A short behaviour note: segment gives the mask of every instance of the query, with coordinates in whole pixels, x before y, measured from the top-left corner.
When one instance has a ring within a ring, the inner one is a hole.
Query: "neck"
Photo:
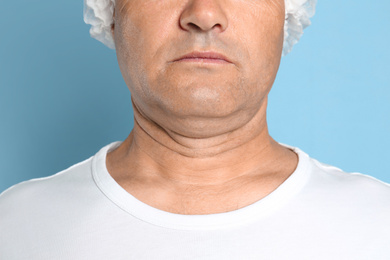
[[[128,191],[137,197],[149,202],[148,204],[164,209],[163,202],[174,201],[173,196],[188,197],[195,197],[199,194],[210,194],[210,198],[216,198],[216,194],[221,196],[234,198],[242,191],[251,187],[256,191],[252,197],[248,196],[243,204],[237,202],[236,205],[247,205],[270,193],[293,172],[297,164],[297,154],[273,140],[268,133],[266,121],[266,104],[263,104],[259,110],[251,120],[237,129],[225,133],[204,138],[190,138],[161,127],[144,117],[135,107],[134,111],[135,119],[134,129],[125,141],[116,149],[107,155],[107,167],[109,172],[118,183]],[[160,202],[155,198],[147,197],[146,193],[157,193],[159,189]],[[202,213],[210,213],[209,209]],[[253,183],[257,183],[255,188]],[[258,188],[263,185],[263,189]],[[230,206],[232,202],[227,202]]]
[[[298,163],[298,157],[294,152],[280,145],[269,136],[265,118],[266,114],[266,101],[251,120],[232,131],[228,131],[222,134],[199,138],[193,138],[178,134],[174,131],[163,128],[143,116],[134,105],[135,126],[127,139],[116,149],[107,155],[107,169],[121,187],[143,202],[153,207],[173,213],[198,215],[227,212],[247,206],[266,196],[274,190],[291,175]]]

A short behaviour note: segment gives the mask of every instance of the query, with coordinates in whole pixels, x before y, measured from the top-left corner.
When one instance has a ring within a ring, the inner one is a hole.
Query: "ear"
[[[115,9],[114,7],[113,18],[113,23],[111,25],[111,33],[113,38],[116,38],[114,37],[115,29]]]

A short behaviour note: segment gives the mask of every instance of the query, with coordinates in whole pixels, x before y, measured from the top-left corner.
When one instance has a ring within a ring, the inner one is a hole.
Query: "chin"
[[[160,104],[158,108],[150,114],[152,120],[163,128],[172,130],[179,135],[196,138],[205,138],[219,135],[233,131],[241,127],[250,121],[253,116],[258,110],[250,109],[252,107],[246,107],[230,100],[223,104],[214,100],[209,102],[206,106],[203,102],[196,102],[196,100],[192,100],[184,105],[180,103]]]

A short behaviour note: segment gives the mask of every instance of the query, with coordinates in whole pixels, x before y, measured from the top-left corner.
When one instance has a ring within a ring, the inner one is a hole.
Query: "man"
[[[283,48],[286,54],[301,34],[300,29],[308,24],[310,1],[258,0],[138,0],[92,1],[86,0],[86,17],[92,17],[92,35],[116,50],[119,66],[125,81],[131,92],[135,118],[134,128],[126,140],[106,145],[94,156],[55,175],[18,184],[4,192],[0,198],[0,259],[15,259],[390,259],[390,186],[366,175],[345,172],[335,167],[318,162],[298,148],[275,142],[268,132],[266,117],[267,97],[276,76]]]

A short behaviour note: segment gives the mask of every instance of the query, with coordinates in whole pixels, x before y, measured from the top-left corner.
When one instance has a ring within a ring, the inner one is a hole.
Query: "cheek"
[[[262,98],[265,93],[269,92],[273,84],[279,67],[283,45],[284,21],[284,6],[272,5],[266,4],[268,0],[264,0],[261,4],[254,6],[249,15],[244,19],[237,22],[240,28],[235,28],[235,30],[242,31],[241,38],[242,46],[246,46],[248,54],[248,60],[246,66],[244,66],[245,71],[244,73],[247,78],[247,84],[254,86],[251,95],[256,96],[255,100]],[[261,92],[258,88],[262,88]]]
[[[117,8],[122,10],[118,22],[122,29],[118,34],[127,39],[122,39],[122,42],[132,48],[135,52],[140,53],[139,57],[145,57],[150,59],[155,57],[162,43],[166,42],[167,38],[172,40],[172,31],[177,30],[180,5],[175,1],[136,0],[128,1],[123,6]]]
[[[242,34],[243,43],[248,47],[250,63],[252,68],[256,68],[257,72],[267,70],[274,71],[276,73],[279,63],[283,46],[284,30],[284,21],[285,17],[284,12],[284,5],[279,3],[281,1],[270,1],[264,0],[254,8],[250,12],[246,19],[239,22],[240,26],[245,33]]]
[[[115,39],[119,63],[125,72],[130,74],[126,77],[136,79],[138,82],[137,86],[145,86],[147,79],[152,80],[157,71],[161,70],[160,66],[166,55],[166,46],[164,43],[175,41],[172,31],[177,25],[177,15],[179,8],[173,3],[176,1],[167,1],[135,0],[125,2],[130,4],[125,4],[122,8],[118,6],[122,11],[118,19],[116,29]],[[140,75],[145,75],[141,79]],[[136,12],[133,10],[141,10]]]
[[[258,39],[253,40],[253,42],[258,42],[261,48],[265,51],[271,52],[280,47],[280,44],[283,39],[284,27],[285,14],[284,13],[284,5],[280,5],[278,1],[269,1],[265,0],[261,6],[252,15],[252,22],[246,23],[250,26],[250,30],[255,33],[251,34]]]

